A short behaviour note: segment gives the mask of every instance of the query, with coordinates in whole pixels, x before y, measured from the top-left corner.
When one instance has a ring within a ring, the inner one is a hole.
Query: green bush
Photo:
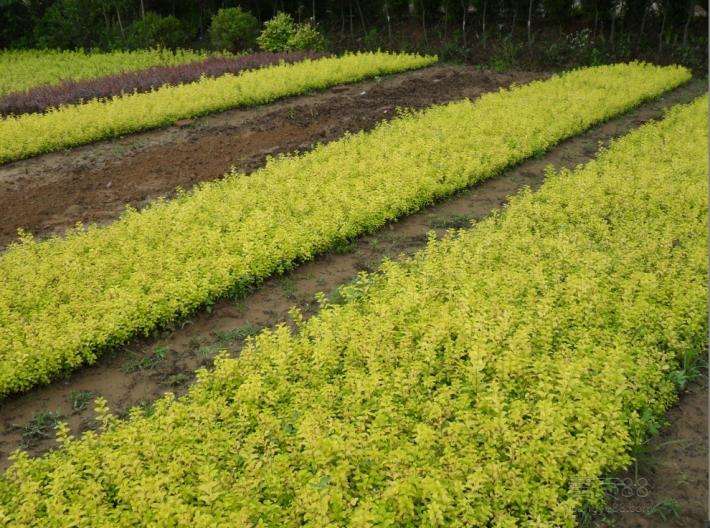
[[[258,31],[258,21],[252,14],[237,7],[231,8],[221,9],[216,13],[212,19],[209,32],[212,45],[217,49],[221,50],[238,51],[252,48],[255,44]]]
[[[180,21],[175,16],[168,16],[164,17],[155,13],[148,12],[143,19],[138,20],[134,22],[127,28],[126,41],[127,47],[137,49],[159,47],[174,49],[185,45],[187,40],[187,35]]]
[[[264,28],[257,39],[257,43],[262,50],[273,52],[279,52],[289,50],[289,40],[295,36],[297,29],[296,25],[292,17],[286,13],[280,12],[270,20],[264,23]]]
[[[260,48],[265,51],[276,52],[302,50],[308,50],[321,51],[325,49],[326,44],[325,39],[321,33],[310,23],[296,24],[293,19],[289,14],[280,12],[273,18],[265,23],[263,30],[257,39]]]
[[[287,47],[289,51],[300,50],[324,51],[326,46],[324,37],[313,25],[305,23],[298,26],[295,33],[288,39]]]
[[[109,28],[106,28],[99,11],[93,8],[91,0],[58,0],[49,6],[38,21],[34,31],[34,38],[36,45],[40,48],[73,49],[78,48],[90,48],[98,44],[107,44],[107,40],[111,40]],[[0,5],[4,5],[1,0]],[[28,34],[24,35],[29,38]]]

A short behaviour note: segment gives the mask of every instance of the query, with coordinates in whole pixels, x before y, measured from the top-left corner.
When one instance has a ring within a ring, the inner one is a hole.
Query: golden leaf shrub
[[[199,51],[154,49],[156,50],[115,51],[104,53],[62,50],[0,50],[0,96],[12,92],[25,90],[43,85],[54,85],[66,80],[79,80],[99,77],[124,72],[144,69],[154,66],[170,66],[201,60],[209,55]]]
[[[376,526],[517,527],[576,526],[575,511],[602,501],[601,476],[630,464],[629,448],[641,441],[675,398],[675,373],[705,349],[707,330],[707,96],[617,141],[594,161],[571,172],[552,174],[537,193],[523,192],[504,211],[470,229],[431,243],[409,261],[391,263],[343,290],[345,304],[327,306],[293,333],[285,326],[259,334],[236,359],[221,357],[212,373],[203,371],[185,398],[161,398],[149,416],[136,408],[127,421],[108,420],[105,430],[72,441],[63,433],[61,449],[35,460],[20,453],[0,481],[0,518],[6,526],[372,527]]]
[[[0,118],[0,163],[11,161],[50,151],[71,147],[138,131],[172,124],[178,120],[199,116],[232,108],[262,104],[281,98],[386,74],[424,67],[437,61],[436,57],[399,53],[358,53],[288,64],[281,64],[244,72],[237,75],[228,74],[215,78],[203,78],[199,81],[175,86],[163,86],[151,92],[120,95],[108,100],[92,100],[82,104],[61,106],[46,113],[25,114]]]
[[[94,360],[103,350],[178,319],[221,296],[240,293],[244,288],[316,255],[338,243],[374,229],[474,183],[493,176],[513,164],[544,151],[560,141],[689,79],[687,69],[636,64],[581,69],[545,80],[483,96],[475,102],[458,102],[402,117],[366,133],[353,134],[303,155],[277,158],[249,176],[235,173],[220,181],[205,184],[171,201],[157,202],[141,212],[129,211],[122,219],[106,227],[91,227],[71,233],[65,238],[18,244],[0,256],[0,395],[23,390]]]

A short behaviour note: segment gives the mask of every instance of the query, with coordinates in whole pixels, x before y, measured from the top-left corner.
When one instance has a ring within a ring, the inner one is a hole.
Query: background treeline
[[[707,63],[707,3],[696,0],[247,0],[0,0],[0,47],[25,47],[127,49],[154,44],[173,46],[210,47],[209,30],[213,16],[222,8],[238,6],[252,14],[260,24],[282,11],[291,14],[296,22],[312,22],[325,35],[328,48],[337,51],[344,49],[390,49],[436,52],[444,57],[483,62],[500,69],[517,66],[550,68],[637,58],[661,62],[679,62],[704,71]]]

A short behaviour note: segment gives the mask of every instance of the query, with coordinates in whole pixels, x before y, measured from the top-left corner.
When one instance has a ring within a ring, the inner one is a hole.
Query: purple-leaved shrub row
[[[174,66],[157,66],[142,70],[122,73],[99,78],[76,81],[65,81],[59,84],[41,86],[24,91],[9,93],[0,99],[0,115],[5,116],[42,112],[61,105],[72,104],[97,98],[110,98],[121,94],[147,92],[165,85],[175,85],[198,81],[201,76],[216,77],[229,73],[234,74],[250,69],[254,69],[284,62],[291,63],[324,57],[326,53],[304,52],[289,52],[275,53],[262,52],[236,57],[211,57],[200,61]]]

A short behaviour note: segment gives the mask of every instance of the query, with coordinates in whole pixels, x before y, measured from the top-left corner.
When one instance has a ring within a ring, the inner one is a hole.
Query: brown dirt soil
[[[287,99],[268,105],[245,110],[234,110],[195,120],[187,120],[169,128],[132,135],[0,166],[0,248],[17,239],[17,229],[21,228],[41,237],[61,233],[78,223],[106,223],[118,217],[128,205],[139,209],[159,196],[170,196],[178,186],[187,189],[199,182],[220,178],[233,166],[240,171],[249,172],[263,165],[267,157],[296,150],[308,150],[316,143],[331,141],[349,131],[368,130],[379,122],[394,116],[398,107],[418,108],[479,95],[515,83],[521,84],[544,75],[524,72],[502,74],[463,66],[437,65],[426,69],[351,85],[338,86],[319,93]]]
[[[290,307],[299,306],[307,317],[318,310],[313,296],[322,290],[337,299],[337,287],[353,279],[358,272],[375,270],[383,257],[397,258],[422,248],[430,231],[442,235],[447,228],[467,226],[505,204],[509,196],[526,187],[537,188],[543,181],[546,166],[573,167],[594,157],[600,146],[651,119],[659,118],[667,107],[689,101],[706,90],[705,84],[697,81],[561,144],[546,155],[527,161],[501,175],[355,241],[341,252],[326,254],[282,276],[270,278],[243,299],[219,302],[209,311],[200,312],[180,326],[164,330],[152,338],[136,340],[101,358],[98,362],[52,384],[0,402],[0,471],[9,465],[9,453],[21,446],[34,456],[56,446],[51,425],[57,415],[67,422],[74,435],[95,427],[92,400],[101,395],[119,416],[135,405],[148,405],[167,391],[184,394],[199,367],[209,367],[215,354],[221,349],[237,355],[246,337],[259,329],[287,322]],[[654,491],[660,497],[675,497],[682,511],[701,512],[705,499],[702,470],[707,464],[707,436],[701,436],[707,416],[703,396],[693,397],[691,392],[671,414],[672,427],[666,434],[679,441],[660,447],[652,454],[658,468],[665,468]],[[121,162],[111,157],[112,143],[77,149],[74,157],[61,153],[21,162],[41,175],[28,180],[50,180],[55,176],[67,182],[80,163],[99,163],[93,172],[85,168],[85,174],[111,174],[113,170],[122,171],[142,156],[164,149],[164,157],[153,158],[160,168],[150,168],[145,159],[143,167],[152,171],[144,180],[171,181],[168,153],[183,160],[180,167],[212,166],[210,157],[195,149],[193,162],[181,150],[190,148],[190,131],[169,129],[161,133],[182,138],[177,153],[174,141],[147,147],[135,146],[135,157]],[[371,121],[360,121],[357,112],[366,113],[358,98],[351,102],[339,96],[347,92],[332,91],[316,97],[329,97],[343,114],[328,111],[326,102],[289,101],[272,109],[283,128],[269,128],[269,113],[254,119],[265,129],[260,137],[255,130],[244,133],[254,139],[252,166],[257,166],[268,148],[289,149],[278,145],[277,134],[289,145],[290,136],[282,131],[290,125],[294,134],[306,127],[318,128],[308,116],[310,107],[332,120],[332,126],[371,126]],[[481,73],[455,67],[443,66],[401,77],[400,81],[407,91],[418,91],[420,75],[430,83],[449,78],[466,92],[466,83]],[[215,123],[215,138],[197,131],[193,142],[223,141],[223,163],[228,163],[229,133],[221,134]],[[623,527],[648,525],[634,524],[636,517],[616,515],[613,520]],[[287,121],[290,108],[311,125],[297,126]],[[427,97],[434,103],[440,94],[422,88],[420,102]],[[681,485],[675,466],[688,474],[687,485]],[[106,216],[105,222],[118,214],[118,202],[109,197],[107,203],[116,205],[115,214]],[[67,173],[48,174],[64,162]],[[141,194],[144,201],[167,190],[163,190]],[[692,524],[652,524],[647,526],[696,526]],[[380,83],[372,82],[369,90],[385,89]],[[214,166],[214,178],[225,171]],[[261,149],[255,137],[266,138]],[[100,212],[97,204],[82,206]],[[115,142],[123,146],[130,138]],[[210,119],[229,119],[221,115]],[[352,86],[341,90],[358,90]]]
[[[627,481],[629,492],[627,498],[618,492],[608,503],[608,515],[594,523],[595,528],[701,528],[707,526],[708,508],[708,387],[707,372],[699,380],[693,383],[667,415],[669,426],[649,441],[648,445],[633,467],[618,477]]]

